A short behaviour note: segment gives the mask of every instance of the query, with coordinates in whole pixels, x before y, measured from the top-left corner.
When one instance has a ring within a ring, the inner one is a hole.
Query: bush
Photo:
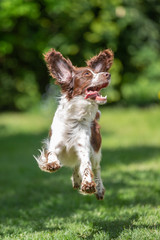
[[[160,57],[159,53],[160,49],[159,41],[160,37],[160,30],[159,19],[160,9],[159,2],[156,0],[142,2],[141,0],[126,1],[122,0],[114,1],[83,0],[79,1],[73,0],[62,0],[58,1],[50,0],[1,0],[0,5],[0,29],[1,33],[0,48],[0,61],[1,65],[0,76],[0,110],[11,109],[25,110],[39,101],[40,97],[44,92],[49,82],[49,78],[42,54],[52,47],[57,49],[70,58],[73,64],[80,66],[84,65],[84,61],[96,54],[101,50],[107,48],[111,48],[115,54],[115,61],[112,70],[112,88],[110,89],[109,102],[117,102],[123,100],[127,102],[149,104],[147,103],[157,102],[160,89],[159,83],[160,73]],[[132,98],[131,89],[134,89],[134,99]],[[154,89],[149,92],[149,85]]]

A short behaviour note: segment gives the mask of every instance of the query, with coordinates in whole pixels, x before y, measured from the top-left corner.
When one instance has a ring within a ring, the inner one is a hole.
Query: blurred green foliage
[[[139,104],[143,105],[152,103],[159,102],[160,98],[160,2],[157,0],[97,0],[82,0],[80,1],[72,0],[0,0],[0,62],[1,66],[0,71],[0,109],[3,110],[25,110],[38,102],[41,96],[45,91],[46,87],[50,80],[43,58],[43,53],[47,51],[51,47],[62,52],[62,54],[69,57],[74,64],[80,66],[84,65],[84,61],[96,54],[101,50],[107,48],[111,48],[115,54],[115,60],[111,71],[112,75],[112,87],[108,91],[108,101],[113,102],[122,101],[129,104]]]

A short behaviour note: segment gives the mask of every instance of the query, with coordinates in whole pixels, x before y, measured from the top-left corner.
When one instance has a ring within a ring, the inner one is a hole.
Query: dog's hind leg
[[[94,175],[94,177],[96,185],[96,192],[95,194],[97,199],[99,200],[103,200],[105,191],[101,177],[101,169],[100,165],[101,155],[101,151],[100,149],[98,153],[94,152],[94,154],[92,156],[92,167]]]
[[[98,119],[100,115],[98,111],[97,114],[96,118],[92,123],[91,132],[91,143],[92,147],[91,152],[91,157],[92,167],[94,175],[94,177],[96,184],[96,193],[95,193],[98,200],[102,200],[104,197],[105,190],[103,184],[101,177],[100,163],[101,159],[101,142],[100,127],[96,119],[97,119]]]
[[[81,184],[82,181],[81,176],[79,172],[79,165],[75,166],[75,167],[73,171],[73,174],[71,180],[72,178],[72,182],[73,188],[78,189],[80,188]]]
[[[76,152],[79,159],[80,164],[79,171],[82,181],[80,191],[83,194],[92,194],[96,192],[96,185],[93,179],[92,166],[90,160],[90,153],[89,134],[84,131],[85,132],[82,132],[78,139],[78,142],[76,146]]]

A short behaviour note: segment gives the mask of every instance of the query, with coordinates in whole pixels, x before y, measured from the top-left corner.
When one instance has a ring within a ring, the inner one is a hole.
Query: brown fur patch
[[[96,114],[96,115],[95,119],[98,120],[100,119],[100,115],[101,117],[99,110]]]
[[[51,138],[52,134],[52,129],[50,129],[49,132],[49,138]]]
[[[73,77],[74,87],[72,95],[72,97],[83,94],[85,91],[86,87],[88,87],[91,83],[93,76],[93,74],[87,69],[89,68],[83,67],[79,68],[76,68],[75,72],[75,76]]]
[[[68,94],[68,96],[71,96],[73,88],[72,73],[73,71],[74,73],[74,67],[69,59],[65,59],[60,52],[58,52],[53,49],[50,50],[50,51],[45,54],[44,53],[45,60],[51,76],[56,79],[56,81],[55,83],[61,86],[62,92],[64,92]],[[65,81],[62,81],[64,74],[58,64],[60,63],[62,67],[63,66],[68,73],[67,77],[66,77]]]
[[[112,51],[113,50],[107,49],[99,53],[99,55],[95,56],[88,61],[87,60],[87,65],[93,69],[96,69],[97,65],[100,64],[101,64],[101,69],[100,67],[99,72],[107,72],[110,68],[112,65],[114,57],[114,55]]]
[[[91,130],[91,137],[90,141],[91,139],[91,144],[95,152],[98,152],[101,146],[101,140],[102,142],[100,131],[100,126],[96,120],[95,119],[92,123]]]
[[[45,54],[44,53],[45,60],[47,64],[47,66],[52,77],[57,79],[57,81],[61,81],[61,77],[60,75],[64,76],[63,75],[63,74],[57,64],[58,62],[62,62],[63,64],[66,68],[68,70],[71,72],[73,71],[73,66],[70,60],[69,59],[65,59],[60,52],[55,51],[57,50],[52,49],[49,51]],[[68,81],[71,79],[67,79]]]

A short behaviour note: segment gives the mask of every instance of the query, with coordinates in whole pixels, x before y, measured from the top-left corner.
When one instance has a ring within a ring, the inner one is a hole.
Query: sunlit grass
[[[37,154],[37,150],[41,144],[41,140],[48,135],[48,131],[52,119],[52,115],[27,113],[23,114],[9,113],[0,115],[0,131],[1,135],[0,140],[0,159],[1,163],[0,174],[0,239],[14,240],[15,239],[38,239],[108,239],[133,239],[137,240],[150,239],[160,239],[160,148],[160,109],[155,107],[147,109],[137,109],[109,108],[102,110],[101,122],[101,130],[103,137],[103,147],[102,176],[106,189],[105,200],[99,203],[94,196],[82,196],[76,191],[72,189],[70,177],[71,173],[71,169],[63,168],[53,174],[48,174],[40,171],[32,156]]]

